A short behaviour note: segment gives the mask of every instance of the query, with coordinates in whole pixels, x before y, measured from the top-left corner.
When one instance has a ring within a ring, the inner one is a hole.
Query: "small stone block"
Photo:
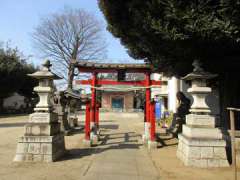
[[[224,159],[220,159],[219,162],[219,167],[229,167],[229,164],[228,160]]]
[[[204,158],[202,159],[207,158],[213,158],[213,147],[201,147],[201,158]]]
[[[43,155],[43,161],[46,162],[53,162],[52,155]]]
[[[183,135],[184,135],[190,138],[202,138],[207,139],[205,138],[212,139],[222,139],[223,137],[223,136],[220,129],[216,128],[206,128],[194,127],[187,125],[183,125],[183,132],[182,130]]]
[[[225,159],[226,159],[226,151],[224,147],[214,147],[214,158]]]
[[[91,147],[91,141],[89,140],[84,139],[83,141],[84,147],[89,148]]]
[[[207,166],[207,160],[203,159],[187,159],[185,163],[185,165],[190,166],[204,168],[208,167]]]
[[[46,154],[51,155],[52,153],[52,144],[48,143],[42,143],[41,146],[41,154],[45,154],[46,156]]]
[[[28,161],[33,161],[33,154],[32,154],[28,153],[30,154],[25,154],[25,159],[23,160]]]
[[[33,161],[36,162],[41,162],[42,161],[43,155],[39,154],[40,155],[33,155]]]
[[[206,127],[213,128],[215,127],[215,117],[208,115],[204,115],[192,114],[188,114],[186,117],[186,124],[192,126]]]
[[[142,136],[142,143],[146,145],[148,143],[148,139],[144,133]]]
[[[196,158],[196,159],[201,157],[201,147],[196,147],[188,146],[187,145],[186,150],[187,148],[186,155],[187,156],[190,158]]]
[[[46,113],[36,112],[31,114],[30,114],[29,118],[29,122],[38,123],[43,123],[56,122],[58,121],[57,114],[55,113]]]
[[[19,143],[17,144],[17,148],[16,152],[17,154],[26,153],[28,152],[28,143]]]
[[[46,123],[29,123],[25,125],[25,136],[44,136],[48,135],[51,136],[57,134],[61,133],[60,132],[60,124],[58,123],[54,123],[50,124]]]
[[[92,135],[90,136],[91,140],[91,145],[97,145],[98,143],[98,136],[94,134],[95,135]]]
[[[183,141],[179,141],[178,145],[177,149],[178,147],[178,151],[182,151],[182,145],[183,147],[182,142]]]
[[[219,167],[219,160],[217,159],[208,159],[208,167]]]
[[[20,162],[25,161],[25,156],[21,154],[16,154],[13,161],[16,162]]]
[[[156,149],[157,149],[157,142],[155,141],[150,141],[149,139],[148,144],[148,148],[149,150]]]
[[[40,154],[40,143],[30,143],[28,147],[28,153],[35,154]]]

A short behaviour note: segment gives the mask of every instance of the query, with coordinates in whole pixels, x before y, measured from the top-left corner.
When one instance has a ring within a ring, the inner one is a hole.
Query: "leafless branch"
[[[85,60],[100,59],[105,57],[106,48],[106,44],[103,38],[101,23],[91,14],[81,9],[77,9],[75,10],[67,8],[60,13],[56,13],[42,19],[40,24],[36,27],[34,32],[32,36],[34,44],[45,56],[51,58],[53,63],[55,72],[65,78],[68,82],[69,86],[71,86],[74,75],[78,75],[74,71],[72,64],[73,61],[80,61]]]

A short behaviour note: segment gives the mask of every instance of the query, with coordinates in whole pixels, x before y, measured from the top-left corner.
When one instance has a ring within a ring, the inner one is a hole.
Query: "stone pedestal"
[[[144,122],[144,135],[143,133],[142,138],[143,144],[147,145],[150,138],[150,129],[149,131],[150,127],[150,123],[148,122]]]
[[[85,148],[90,148],[91,146],[91,141],[89,140],[84,139],[83,142]]]
[[[187,90],[193,97],[194,101],[190,110],[191,114],[186,115],[186,124],[182,128],[182,134],[178,134],[179,142],[177,152],[177,156],[186,166],[203,167],[201,168],[214,167],[225,167],[230,165],[227,160],[226,151],[226,142],[223,138],[223,135],[221,129],[215,127],[215,117],[211,116],[209,107],[206,103],[206,96],[211,92],[211,88],[205,86],[207,85],[206,80],[217,76],[203,71],[198,61],[195,61],[193,65],[195,66],[194,71],[182,79],[186,80],[190,80],[192,82],[192,86]]]
[[[148,145],[148,149],[151,150],[157,149],[157,141],[153,141],[149,140],[147,144]]]
[[[215,120],[213,116],[207,115],[198,115],[190,114],[186,116],[186,125],[183,125],[183,129],[182,134],[178,134],[179,142],[177,152],[177,156],[186,166],[203,167],[203,168],[210,167],[224,167],[229,166],[226,155],[226,142],[223,138],[223,134],[219,128],[215,128],[214,120]]]
[[[30,115],[29,123],[25,124],[25,131],[24,136],[19,138],[17,146],[16,157],[15,155],[14,161],[43,161],[50,162],[54,161],[58,159],[65,153],[65,149],[64,136],[60,132],[60,124],[57,120],[57,115],[54,113],[34,113]],[[48,122],[46,121],[46,117],[51,117],[52,121]]]
[[[99,136],[99,134],[97,134],[98,130],[97,132],[97,127],[95,123],[93,122],[91,122],[90,125],[91,132],[90,133],[90,141],[92,146],[93,144],[93,146],[98,144]]]
[[[53,79],[57,79],[56,75],[50,72],[50,63],[48,60],[43,66],[42,70],[37,72],[30,75],[38,79],[39,79],[39,86],[33,89],[40,95],[40,102],[36,105],[35,112],[29,116],[29,120],[25,127],[24,136],[19,138],[17,146],[16,155],[13,161],[39,161],[50,162],[55,161],[61,157],[65,152],[65,144],[64,137],[60,130],[60,124],[58,121],[58,115],[53,112],[53,107],[50,100],[53,90]]]

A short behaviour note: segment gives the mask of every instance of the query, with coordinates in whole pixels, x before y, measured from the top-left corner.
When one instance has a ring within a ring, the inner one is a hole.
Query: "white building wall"
[[[161,90],[161,88],[151,88],[151,98],[154,98],[155,96],[160,94]],[[150,77],[151,80],[159,81],[161,78],[161,74],[157,73],[152,73]]]
[[[179,79],[178,79],[175,77],[171,77],[168,81],[168,110],[173,112],[176,113],[177,106],[177,102],[176,93],[180,90],[179,83],[180,85]]]

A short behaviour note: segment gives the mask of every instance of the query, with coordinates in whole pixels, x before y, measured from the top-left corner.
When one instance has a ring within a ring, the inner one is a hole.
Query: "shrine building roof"
[[[127,69],[146,70],[151,70],[152,68],[150,64],[125,64],[119,63],[121,64],[115,63],[103,63],[87,62],[78,62],[76,65],[77,68],[84,69],[109,69],[120,70],[124,69],[129,70]]]

